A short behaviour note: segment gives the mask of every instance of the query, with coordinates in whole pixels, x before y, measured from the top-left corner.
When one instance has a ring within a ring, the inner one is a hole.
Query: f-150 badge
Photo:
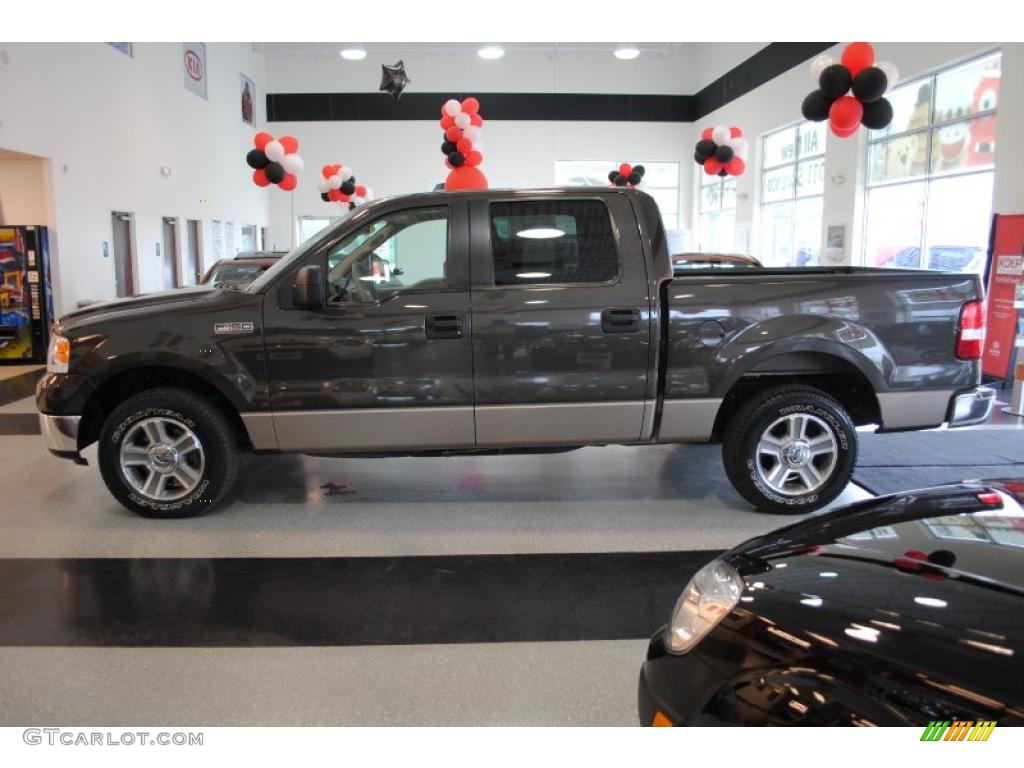
[[[254,333],[254,324],[250,321],[239,321],[237,322],[226,322],[216,323],[214,327],[215,334],[220,335]]]

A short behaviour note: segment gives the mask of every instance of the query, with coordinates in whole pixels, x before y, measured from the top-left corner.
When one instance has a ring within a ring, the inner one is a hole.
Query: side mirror
[[[322,271],[320,265],[308,265],[301,268],[297,273],[295,282],[292,286],[292,302],[294,307],[306,309],[321,308],[324,303],[324,287]]]

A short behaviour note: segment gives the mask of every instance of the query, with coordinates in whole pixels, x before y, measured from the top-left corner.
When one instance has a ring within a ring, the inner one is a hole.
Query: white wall
[[[240,120],[240,72],[256,81],[256,130],[265,126],[265,59],[247,43],[207,44],[208,101],[184,90],[181,43],[135,43],[133,59],[102,43],[62,44],[0,43],[8,62],[0,65],[0,148],[50,158],[55,231],[54,266],[57,306],[62,313],[74,309],[80,300],[114,297],[113,259],[102,257],[102,242],[111,240],[111,210],[134,212],[140,292],[162,288],[161,260],[155,257],[155,244],[162,240],[162,216],[179,216],[183,233],[186,218],[203,220],[205,254],[211,255],[210,220],[267,225],[269,191],[255,187],[243,159],[255,130]],[[173,170],[167,179],[160,174],[161,165]]]
[[[44,159],[36,157],[10,155],[12,156],[0,156],[0,224],[19,225],[35,224],[46,225],[48,221],[44,175],[47,171],[44,167]]]
[[[996,155],[995,210],[1006,213],[1024,211],[1024,192],[1019,181],[1024,169],[1024,144],[1019,140],[1024,128],[1024,43],[969,43],[875,43],[876,59],[893,61],[900,71],[902,82],[979,53],[1001,47],[1003,51],[1003,77],[998,108],[998,134]],[[739,125],[752,141],[751,167],[737,182],[738,200],[736,214],[737,227],[751,227],[751,251],[756,254],[760,169],[760,135],[802,120],[800,106],[804,97],[817,86],[811,81],[808,63],[797,66],[761,87],[722,107],[693,126],[690,141],[694,143],[702,127],[718,124]],[[866,163],[866,131],[862,130],[850,139],[840,139],[830,134],[826,143],[826,182],[823,216],[823,235],[829,225],[847,226],[847,263],[860,264],[864,172]],[[838,58],[844,46],[838,45],[828,51]],[[832,183],[828,177],[843,177],[843,184]],[[695,223],[692,204],[687,211]]]

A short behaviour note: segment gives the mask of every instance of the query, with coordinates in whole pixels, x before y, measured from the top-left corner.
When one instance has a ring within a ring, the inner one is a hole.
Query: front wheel
[[[142,392],[122,402],[106,419],[99,439],[98,456],[101,474],[109,490],[124,506],[142,516],[172,518],[189,517],[209,510],[223,499],[234,483],[238,464],[238,451],[234,433],[222,412],[204,398],[190,391],[174,388],[159,388]]]
[[[799,514],[817,510],[834,500],[849,483],[856,462],[857,438],[853,423],[844,408],[830,396],[815,388],[795,385],[773,388],[753,397],[742,405],[727,427],[723,442],[723,462],[730,481],[737,491],[760,510],[774,513]]]

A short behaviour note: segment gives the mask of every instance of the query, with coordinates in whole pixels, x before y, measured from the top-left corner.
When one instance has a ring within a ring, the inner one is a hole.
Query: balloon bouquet
[[[707,174],[724,177],[728,175],[738,176],[745,172],[750,143],[743,137],[742,130],[735,126],[720,126],[704,128],[695,148],[694,159],[697,164],[702,166]]]
[[[478,168],[483,158],[482,154],[483,146],[481,138],[484,121],[479,112],[480,104],[476,98],[470,97],[460,102],[455,99],[449,99],[443,106],[440,124],[444,132],[441,150],[445,157],[445,165],[451,170],[444,185],[446,191],[478,189],[488,189],[488,183],[486,177]]]
[[[318,181],[318,188],[321,194],[321,199],[325,202],[340,202],[351,210],[373,198],[373,194],[370,188],[356,183],[356,179],[352,171],[349,167],[339,164],[322,166],[322,177]]]
[[[852,136],[861,125],[875,130],[887,127],[893,119],[893,108],[884,95],[889,87],[898,80],[898,70],[889,62],[875,62],[873,46],[865,42],[853,42],[845,47],[838,63],[829,55],[823,54],[815,58],[811,66],[811,75],[819,87],[804,99],[801,112],[806,119],[818,122],[828,120],[832,132],[838,137],[845,138]]]
[[[628,163],[622,163],[616,169],[609,172],[608,177],[609,181],[613,186],[620,187],[628,187],[633,188],[640,184],[645,174],[645,169],[643,165],[639,165],[633,166]]]
[[[293,136],[283,136],[277,141],[269,133],[261,132],[254,137],[255,148],[249,151],[246,156],[246,163],[254,169],[252,177],[255,184],[262,187],[275,184],[284,191],[293,191],[297,185],[297,174],[304,169],[304,160],[297,154],[298,142]]]

